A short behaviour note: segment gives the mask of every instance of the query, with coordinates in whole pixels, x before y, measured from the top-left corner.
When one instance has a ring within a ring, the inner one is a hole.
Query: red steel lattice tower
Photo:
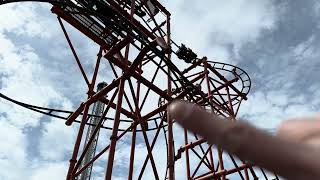
[[[189,48],[182,44],[178,46],[171,38],[170,12],[156,0],[54,0],[40,1],[52,3],[52,13],[56,14],[64,35],[85,82],[87,86],[87,98],[71,113],[66,118],[66,125],[71,126],[76,122],[80,123],[72,154],[66,179],[71,180],[78,179],[82,173],[98,164],[104,164],[104,179],[113,179],[117,174],[129,179],[172,179],[184,177],[188,179],[248,179],[269,178],[265,171],[249,163],[239,159],[217,147],[207,144],[206,140],[176,126],[170,115],[166,110],[169,103],[176,99],[183,99],[198,104],[207,110],[233,121],[235,120],[242,101],[247,99],[247,95],[250,90],[251,82],[247,73],[240,68],[229,64],[210,61],[206,57],[200,58]],[[81,61],[64,25],[65,21],[96,43],[100,48],[95,61],[95,67],[91,78],[85,71]],[[96,154],[88,160],[87,154],[95,140],[96,135],[103,133],[109,137],[101,142]],[[95,91],[97,78],[107,65],[108,78],[104,79],[106,83],[99,91]],[[89,114],[90,110],[97,102],[105,104],[101,116]],[[13,2],[19,2],[15,0],[0,0],[1,4]],[[94,116],[95,125],[87,121]],[[90,132],[87,138],[84,136],[89,126]],[[98,132],[103,128],[109,132]]]

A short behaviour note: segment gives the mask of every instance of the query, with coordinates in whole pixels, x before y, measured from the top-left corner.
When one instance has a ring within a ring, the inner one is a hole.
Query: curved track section
[[[69,111],[60,109],[56,109],[52,108],[38,106],[30,104],[25,103],[20,101],[18,101],[7,96],[2,93],[0,93],[0,98],[9,102],[13,103],[17,105],[35,112],[39,113],[55,118],[63,120],[67,120],[73,112],[74,111]],[[103,121],[109,120],[113,121],[114,119],[115,118],[107,117],[103,117],[92,114],[88,114],[88,119],[95,117],[98,118],[102,118],[105,120]],[[120,121],[128,123],[132,123],[132,120],[130,119],[120,119]],[[110,130],[112,130],[112,127],[109,127],[102,125],[101,124],[100,128]],[[154,121],[160,118],[161,117],[157,117],[149,119],[149,121]],[[147,131],[156,130],[157,128],[158,127],[155,127],[147,129]],[[95,124],[89,123],[87,121],[86,125],[92,126],[96,126]],[[76,123],[80,123],[80,120],[75,120]],[[123,129],[119,129],[119,131],[126,131]],[[142,130],[138,130],[136,131],[140,131]],[[80,114],[83,115],[83,113]]]

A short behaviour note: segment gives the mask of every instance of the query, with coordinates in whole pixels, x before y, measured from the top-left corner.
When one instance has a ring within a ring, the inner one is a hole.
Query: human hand
[[[278,137],[280,137],[286,140],[299,143],[304,144],[311,146],[320,150],[320,116],[314,116],[316,117],[305,118],[301,118],[291,119],[283,122],[279,127],[277,133]]]
[[[256,165],[267,169],[278,174],[283,177],[291,180],[314,179],[320,179],[320,159],[319,155],[320,151],[320,118],[314,118],[309,121],[304,119],[289,121],[282,124],[279,129],[277,136],[272,136],[248,124],[229,121],[207,112],[202,108],[196,105],[186,102],[180,101],[176,101],[170,104],[168,111],[171,117],[177,122],[185,128],[204,137],[210,144],[214,144],[220,146],[225,150],[236,155],[242,159],[248,160],[252,162]]]

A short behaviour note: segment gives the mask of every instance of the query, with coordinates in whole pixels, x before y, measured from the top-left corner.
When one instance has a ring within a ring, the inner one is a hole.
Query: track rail
[[[0,93],[0,98],[7,101],[17,105],[24,108],[28,109],[35,112],[49,116],[55,118],[63,120],[67,120],[69,116],[74,112],[72,111],[70,111],[52,108],[45,107],[39,106],[34,105],[25,103],[20,101],[18,101],[7,96],[2,93]],[[129,119],[120,119],[121,123],[122,122],[132,123],[133,121]],[[91,118],[96,117],[101,118],[101,116],[97,116],[93,114],[88,114],[88,118]],[[102,125],[101,124],[100,128],[111,130],[113,128]],[[161,117],[159,116],[149,119],[149,121],[154,121],[159,119]],[[114,118],[106,117],[105,116],[104,120],[114,120]],[[157,127],[153,127],[153,128],[148,129],[148,131],[155,130],[157,129]],[[90,123],[86,123],[86,125],[95,126],[95,125]],[[76,123],[80,123],[80,121],[79,120],[75,120]],[[125,129],[119,129],[119,131],[125,131]],[[142,130],[138,130],[136,131],[140,131]],[[83,115],[83,113],[80,114]]]

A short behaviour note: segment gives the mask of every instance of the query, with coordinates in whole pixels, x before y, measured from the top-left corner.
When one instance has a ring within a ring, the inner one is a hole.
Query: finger
[[[292,119],[284,122],[280,125],[277,131],[277,135],[282,138],[292,141],[294,141],[304,143],[319,148],[320,144],[320,117],[318,116],[314,116],[316,117],[308,118]]]
[[[212,114],[207,112],[202,108],[193,104],[180,101],[175,101],[168,108],[170,116],[187,129],[206,138],[209,143],[218,145],[227,151],[232,153],[238,156],[242,159],[246,159],[253,162],[256,165],[263,167],[289,179],[319,178],[318,166],[320,168],[320,162],[314,159],[318,154],[307,147],[269,135],[249,125],[222,119]]]

